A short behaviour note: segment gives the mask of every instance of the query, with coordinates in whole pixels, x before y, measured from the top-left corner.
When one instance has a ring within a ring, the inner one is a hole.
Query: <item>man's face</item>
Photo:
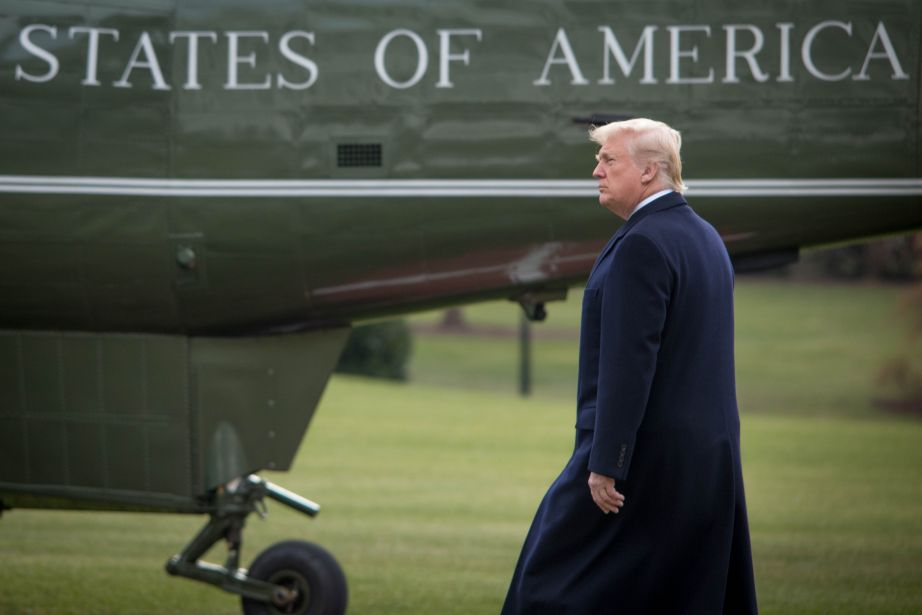
[[[627,147],[629,136],[622,133],[609,138],[596,155],[597,163],[592,176],[598,180],[599,194],[599,204],[626,220],[635,206],[641,201],[645,185],[642,181],[643,169],[639,168],[629,154]]]

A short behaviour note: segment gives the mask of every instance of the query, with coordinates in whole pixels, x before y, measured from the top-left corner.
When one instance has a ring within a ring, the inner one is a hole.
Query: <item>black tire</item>
[[[276,544],[263,551],[254,561],[248,572],[249,577],[299,590],[299,596],[294,602],[283,607],[252,599],[242,598],[244,615],[344,615],[348,600],[348,593],[345,575],[337,562],[330,553],[318,545],[304,541],[284,541]]]

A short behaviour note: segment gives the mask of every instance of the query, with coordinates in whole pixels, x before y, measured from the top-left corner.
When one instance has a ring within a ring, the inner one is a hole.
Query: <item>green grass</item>
[[[902,341],[908,329],[908,322],[900,318],[897,304],[901,293],[901,287],[865,285],[821,285],[770,283],[740,283],[736,294],[738,394],[742,411],[779,412],[798,415],[855,416],[876,416],[871,400],[879,394],[877,376],[885,360],[902,350]]]
[[[547,486],[563,466],[572,445],[575,341],[536,339],[536,390],[531,400],[514,395],[515,339],[417,337],[413,384],[404,385],[334,377],[291,472],[269,475],[270,479],[321,503],[325,510],[313,521],[270,503],[269,521],[249,520],[243,559],[279,540],[302,538],[322,543],[338,557],[349,576],[352,615],[497,613],[532,514]],[[745,474],[761,613],[766,614],[922,613],[922,422],[880,414],[871,404],[877,362],[897,348],[901,329],[894,317],[897,289],[881,287],[808,286],[743,282],[737,292],[737,340]],[[15,510],[0,519],[0,614],[238,614],[237,599],[190,581],[169,578],[161,569],[167,558],[181,548],[205,520],[199,517]],[[492,304],[466,310],[470,321],[517,323],[514,305]],[[576,330],[578,301],[551,308],[549,327]],[[220,562],[225,554],[217,548],[210,559]]]
[[[763,613],[922,613],[922,446],[922,425],[898,420],[849,420],[818,418],[771,417],[759,415],[744,421],[744,465],[758,587]]]

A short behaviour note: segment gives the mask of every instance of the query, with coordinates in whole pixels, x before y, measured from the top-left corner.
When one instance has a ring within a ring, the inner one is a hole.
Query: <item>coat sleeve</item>
[[[633,232],[619,242],[603,286],[602,298],[597,401],[594,436],[589,462],[590,471],[620,480],[627,478],[637,432],[643,419],[657,365],[657,358],[673,285],[671,271],[660,250],[651,239]]]

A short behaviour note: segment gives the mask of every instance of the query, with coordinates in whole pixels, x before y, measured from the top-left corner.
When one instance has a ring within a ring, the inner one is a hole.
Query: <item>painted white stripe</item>
[[[591,180],[353,180],[255,180],[177,179],[0,175],[0,193],[145,196],[160,197],[272,197],[281,198],[304,197],[535,197],[592,197],[597,195],[597,183]],[[688,181],[688,195],[707,197],[872,196],[922,196],[922,178],[904,179],[717,179]]]

